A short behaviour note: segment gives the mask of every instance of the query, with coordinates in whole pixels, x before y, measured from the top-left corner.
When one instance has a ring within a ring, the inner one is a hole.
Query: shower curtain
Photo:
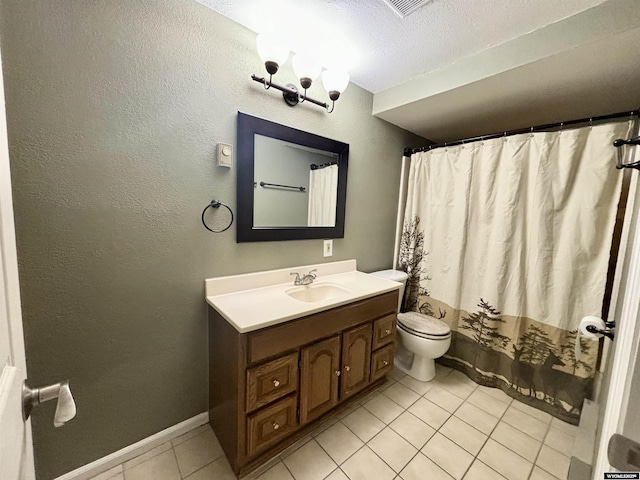
[[[623,176],[616,168],[616,152],[611,143],[615,138],[627,138],[629,122],[562,131],[526,134],[436,149],[412,155],[398,266],[410,275],[403,307],[440,318],[452,327],[452,345],[442,362],[466,373],[478,383],[501,388],[511,396],[572,423],[578,420],[584,398],[591,394],[598,342],[581,339],[582,353],[577,359],[574,350],[578,323],[585,315],[601,316],[610,250]]]
[[[329,166],[317,168],[310,171],[308,214],[308,226],[335,226],[336,217],[337,195],[338,165],[329,165]]]

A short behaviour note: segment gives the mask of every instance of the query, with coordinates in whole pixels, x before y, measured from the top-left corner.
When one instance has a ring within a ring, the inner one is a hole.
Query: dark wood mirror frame
[[[237,133],[237,242],[276,241],[290,240],[344,238],[344,233],[347,175],[349,145],[344,143],[238,112]],[[253,227],[254,210],[254,162],[255,134],[262,135],[312,148],[334,153],[338,155],[338,170],[336,223],[334,227]]]

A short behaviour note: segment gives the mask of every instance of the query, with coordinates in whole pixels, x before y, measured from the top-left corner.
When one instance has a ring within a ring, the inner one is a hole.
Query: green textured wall
[[[36,409],[33,425],[38,479],[47,479],[65,473],[207,410],[207,327],[203,280],[208,277],[355,257],[363,271],[391,267],[401,152],[404,146],[423,142],[411,134],[371,116],[372,94],[351,84],[330,116],[311,104],[288,108],[275,92],[265,92],[249,75],[262,72],[251,32],[192,0],[2,0],[1,36],[25,335],[30,383],[39,386],[68,377],[79,408],[77,418],[59,430],[52,426],[53,404]],[[215,143],[235,143],[237,110],[350,143],[346,238],[335,240],[332,260],[321,257],[322,240],[236,244],[234,228],[218,236],[207,232],[200,224],[200,211],[214,197],[235,208],[236,171],[214,167]],[[294,79],[288,66],[278,76],[284,84]],[[325,97],[321,87],[315,86],[309,95]]]

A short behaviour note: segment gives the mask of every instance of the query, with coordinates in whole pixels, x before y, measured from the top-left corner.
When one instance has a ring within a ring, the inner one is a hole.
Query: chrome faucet
[[[313,283],[317,276],[316,273],[317,269],[313,269],[305,275],[301,277],[298,272],[293,272],[289,275],[296,275],[296,278],[294,280],[294,285],[298,286],[303,285],[309,285]]]

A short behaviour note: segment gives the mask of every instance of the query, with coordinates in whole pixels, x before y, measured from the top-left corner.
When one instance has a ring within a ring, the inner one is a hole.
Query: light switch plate
[[[332,239],[328,239],[323,241],[323,257],[328,257],[332,256],[333,252],[333,241]]]
[[[218,143],[216,148],[217,164],[218,166],[230,168],[233,167],[233,145],[229,144],[222,143]]]

